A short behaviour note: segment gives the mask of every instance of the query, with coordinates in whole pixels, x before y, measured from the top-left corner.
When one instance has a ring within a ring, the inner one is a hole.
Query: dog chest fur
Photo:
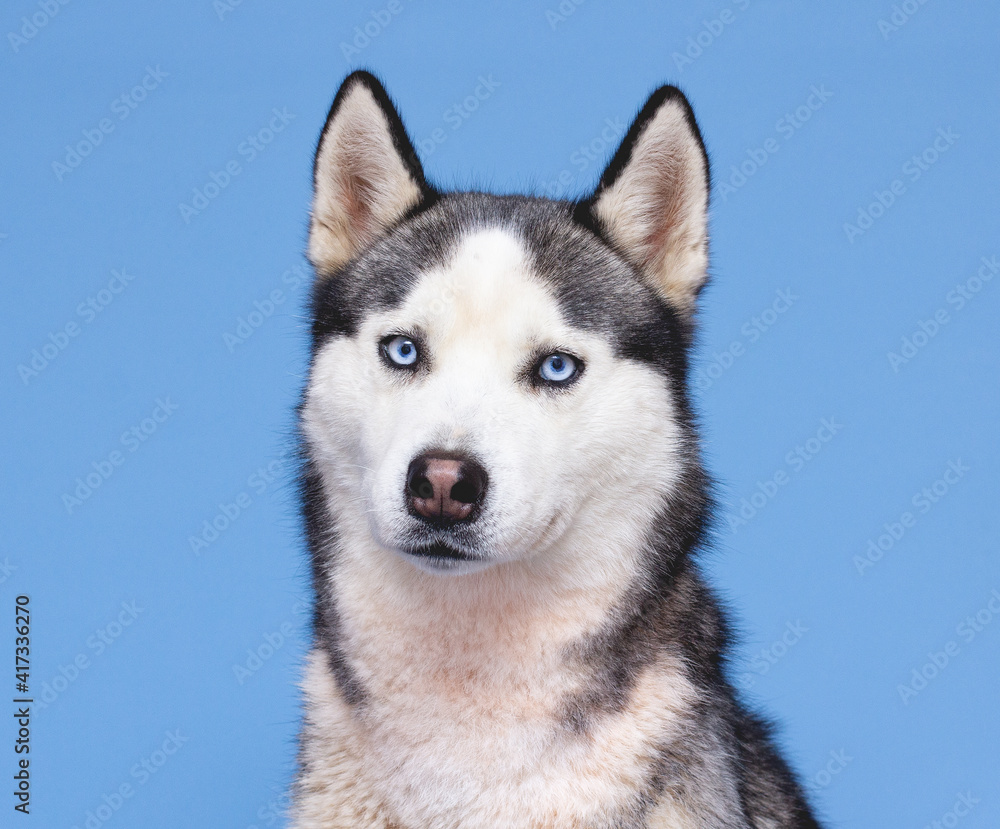
[[[594,615],[595,608],[562,607],[557,613],[530,610],[513,598],[464,605],[459,612],[470,616],[464,623],[432,606],[422,618],[396,612],[379,602],[369,603],[363,630],[348,622],[342,629],[354,667],[367,682],[366,702],[356,707],[347,706],[332,681],[325,651],[313,650],[306,680],[308,745],[302,791],[317,793],[304,798],[299,826],[476,827],[620,827],[635,825],[629,817],[644,811],[636,793],[651,793],[659,753],[673,738],[696,694],[676,662],[668,659],[645,670],[622,711],[600,717],[582,732],[568,723],[564,701],[585,690],[592,677],[568,647],[581,620]],[[351,823],[358,808],[378,816],[381,823]],[[695,826],[673,818],[663,827]],[[579,604],[588,604],[588,595],[580,595]],[[332,818],[343,813],[343,824]]]

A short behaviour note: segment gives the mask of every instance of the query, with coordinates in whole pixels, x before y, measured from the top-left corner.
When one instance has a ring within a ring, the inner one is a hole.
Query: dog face
[[[693,302],[705,276],[707,175],[704,152],[686,102],[673,90],[660,90],[643,110],[591,199],[576,205],[533,198],[438,193],[428,186],[396,113],[374,78],[358,72],[346,80],[331,110],[317,153],[309,251],[316,270],[313,360],[302,411],[303,428],[338,532],[354,544],[402,556],[424,571],[456,574],[523,559],[560,561],[582,540],[604,540],[608,549],[639,540],[691,462],[693,451],[685,382]]]

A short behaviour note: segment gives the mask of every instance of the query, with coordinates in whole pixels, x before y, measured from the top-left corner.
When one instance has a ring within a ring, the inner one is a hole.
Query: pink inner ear
[[[373,183],[361,175],[354,173],[348,168],[339,182],[340,201],[346,215],[350,232],[356,244],[370,239],[373,221],[372,200],[377,190]]]
[[[671,159],[664,162],[661,174],[649,185],[651,190],[651,203],[660,207],[659,211],[647,217],[648,227],[645,243],[645,264],[658,265],[674,246],[684,241],[674,237],[679,230],[685,189],[689,183],[685,179],[683,167]]]

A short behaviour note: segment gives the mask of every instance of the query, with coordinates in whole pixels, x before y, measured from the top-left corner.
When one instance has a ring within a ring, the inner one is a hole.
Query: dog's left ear
[[[335,273],[356,254],[422,202],[433,197],[434,190],[426,183],[421,165],[397,112],[380,82],[368,72],[356,71],[344,80],[334,100],[321,136],[314,163],[314,189],[308,247],[309,258],[321,277]]]
[[[577,218],[586,223],[595,223],[610,243],[638,268],[650,285],[686,316],[694,312],[695,300],[707,277],[709,168],[704,145],[690,105],[683,94],[673,86],[659,88],[645,104],[601,178],[593,195],[577,207]]]

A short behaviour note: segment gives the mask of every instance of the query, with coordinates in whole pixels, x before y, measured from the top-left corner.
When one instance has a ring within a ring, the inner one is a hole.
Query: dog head
[[[315,268],[312,364],[301,413],[312,473],[321,481],[322,497],[341,541],[367,546],[376,553],[402,556],[426,571],[460,573],[504,563],[571,556],[584,545],[604,547],[642,543],[651,521],[687,481],[697,461],[686,389],[687,359],[696,297],[706,278],[708,166],[700,135],[685,97],[671,86],[659,89],[642,109],[589,200],[572,204],[531,197],[439,192],[428,183],[401,121],[380,84],[367,73],[355,73],[346,79],[332,106],[316,154],[308,254]]]

